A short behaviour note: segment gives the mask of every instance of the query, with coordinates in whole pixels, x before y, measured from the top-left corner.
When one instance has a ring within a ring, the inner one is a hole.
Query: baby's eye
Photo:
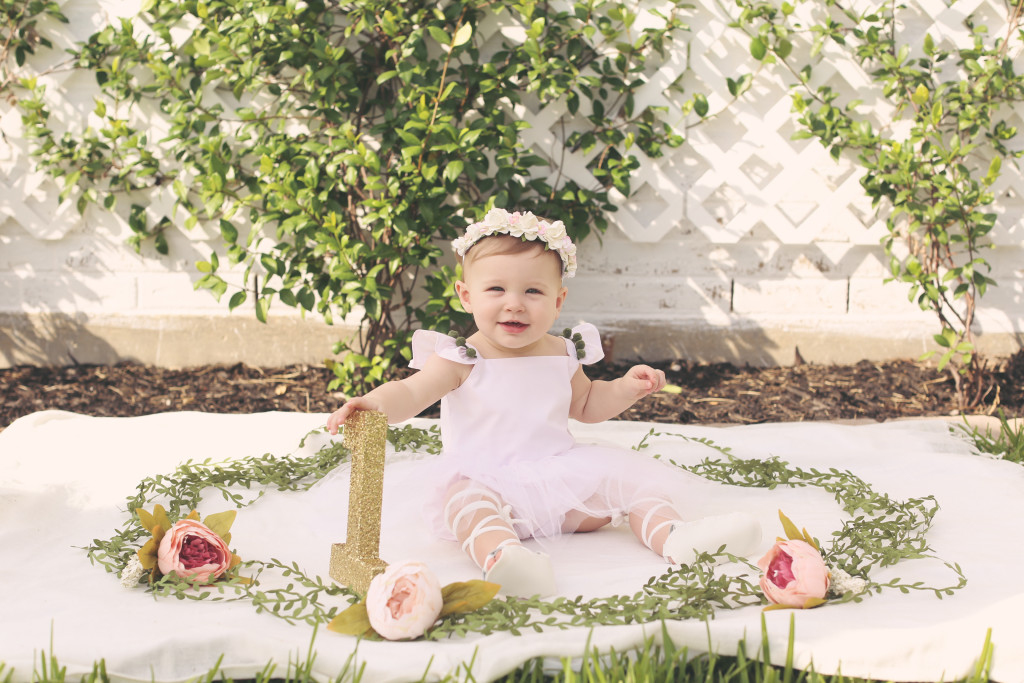
[[[536,288],[529,288],[527,291],[528,294],[541,294],[544,293],[540,290]]]
[[[498,286],[490,286],[487,291],[503,292],[505,288]]]

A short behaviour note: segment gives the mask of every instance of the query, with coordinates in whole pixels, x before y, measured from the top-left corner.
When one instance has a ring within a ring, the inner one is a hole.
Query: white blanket
[[[475,681],[491,680],[533,657],[580,656],[588,646],[621,651],[662,635],[662,623],[470,636],[433,642],[373,642],[341,635],[258,613],[251,603],[156,599],[142,588],[124,589],[116,576],[90,564],[83,548],[95,538],[107,539],[129,518],[124,504],[142,478],[172,471],[181,461],[314,452],[329,438],[319,434],[298,452],[299,439],[324,423],[325,415],[270,413],[245,416],[175,413],[133,418],[97,418],[49,410],[20,419],[0,434],[0,660],[17,681],[29,681],[50,647],[72,681],[103,658],[108,674],[123,680],[182,681],[205,673],[219,662],[225,676],[252,677],[273,661],[281,678],[291,662],[306,661],[312,642],[314,675],[321,680],[335,677],[347,665],[365,666],[364,681],[400,681],[462,676],[471,668]],[[938,559],[908,560],[871,574],[879,583],[895,577],[938,587],[957,583],[944,561],[960,565],[968,585],[941,601],[932,592],[889,590],[856,603],[762,613],[760,606],[718,611],[712,621],[669,621],[665,629],[677,646],[730,654],[744,637],[749,653],[759,648],[763,613],[774,657],[784,656],[791,615],[795,615],[795,663],[821,672],[897,680],[950,680],[970,673],[990,629],[994,652],[991,674],[998,681],[1024,681],[1024,586],[1019,579],[1024,557],[1020,520],[1024,519],[1024,467],[978,455],[942,421],[925,420],[853,426],[801,423],[718,428],[619,422],[572,426],[578,439],[635,446],[650,429],[710,439],[740,458],[780,458],[795,467],[849,470],[897,500],[933,494],[940,506],[927,539]],[[279,559],[327,581],[331,544],[345,541],[349,468],[343,464],[307,492],[271,492],[237,514],[231,546],[244,559]],[[665,572],[666,565],[621,528],[573,536],[550,547],[562,595],[588,597],[636,593],[647,579]],[[385,483],[381,557],[387,561],[414,559],[427,563],[443,583],[478,577],[456,544],[428,538],[419,519],[416,468],[426,454],[389,454]],[[779,533],[778,509],[823,541],[847,519],[831,495],[818,488],[726,489],[719,502],[722,509],[741,508],[758,515],[766,525],[765,552]],[[689,462],[713,455],[679,438],[658,437],[638,457],[656,454]],[[231,508],[219,495],[202,500],[203,515]]]

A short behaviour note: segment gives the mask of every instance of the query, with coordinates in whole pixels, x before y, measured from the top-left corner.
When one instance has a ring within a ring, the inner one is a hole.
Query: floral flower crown
[[[562,261],[564,277],[573,277],[577,269],[576,247],[568,236],[563,221],[551,222],[538,218],[531,212],[509,212],[500,208],[492,208],[481,221],[468,226],[465,236],[453,240],[452,245],[459,257],[464,257],[466,253],[473,245],[484,237],[501,234],[506,234],[527,241],[539,240],[544,243],[546,249],[557,252]]]

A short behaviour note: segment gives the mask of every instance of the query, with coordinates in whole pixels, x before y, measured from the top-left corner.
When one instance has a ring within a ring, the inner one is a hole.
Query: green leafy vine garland
[[[872,490],[866,482],[848,471],[795,468],[780,459],[744,460],[710,440],[651,430],[634,449],[646,450],[652,437],[673,437],[706,446],[717,453],[691,466],[668,462],[710,480],[741,486],[766,488],[815,486],[829,492],[851,517],[822,549],[827,564],[864,579],[864,591],[847,593],[829,602],[860,601],[866,595],[884,590],[932,590],[940,599],[967,584],[959,565],[946,563],[957,579],[951,586],[935,587],[893,579],[883,584],[868,579],[867,569],[932,556],[925,537],[939,504],[930,496],[899,501]],[[513,633],[550,628],[641,623],[665,619],[707,619],[719,610],[766,603],[758,585],[744,576],[724,575],[715,571],[715,560],[726,558],[757,568],[740,558],[724,553],[703,555],[692,565],[675,568],[649,580],[637,593],[588,599],[559,597],[553,600],[510,598],[496,599],[474,612],[444,618],[425,634],[430,639],[505,631]],[[216,490],[238,509],[255,503],[269,490],[304,491],[347,460],[350,454],[338,440],[307,457],[265,455],[224,462],[186,461],[170,475],[159,475],[141,480],[134,495],[128,498],[128,511],[161,501],[173,518],[198,507],[203,491]],[[182,582],[160,578],[149,588],[155,595],[180,599],[250,600],[258,612],[266,612],[292,623],[323,624],[360,597],[348,588],[308,575],[296,564],[275,559],[243,561],[251,581],[234,578],[201,588]],[[94,539],[85,549],[92,562],[119,574],[147,534],[135,513],[109,540]],[[415,451],[436,454],[442,449],[438,427],[424,429],[408,425],[389,429],[388,439],[396,452]],[[271,571],[286,580],[284,588],[260,589],[260,576]]]

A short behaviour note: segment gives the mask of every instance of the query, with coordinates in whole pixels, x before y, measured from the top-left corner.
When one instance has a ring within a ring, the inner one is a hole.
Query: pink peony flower
[[[801,540],[786,540],[777,542],[757,564],[763,573],[760,582],[761,589],[770,602],[784,606],[801,608],[805,606],[808,599],[824,599],[829,586],[829,572],[820,553],[813,545]]]
[[[188,578],[201,583],[208,583],[218,578],[232,566],[232,554],[224,540],[205,525],[192,519],[183,519],[173,524],[160,541],[157,553],[159,570],[163,574],[175,573],[179,577]]]
[[[365,599],[368,618],[373,629],[381,636],[389,640],[395,640],[420,637],[437,619],[443,606],[441,587],[437,578],[423,563],[407,561],[391,565],[382,573],[371,580]]]

